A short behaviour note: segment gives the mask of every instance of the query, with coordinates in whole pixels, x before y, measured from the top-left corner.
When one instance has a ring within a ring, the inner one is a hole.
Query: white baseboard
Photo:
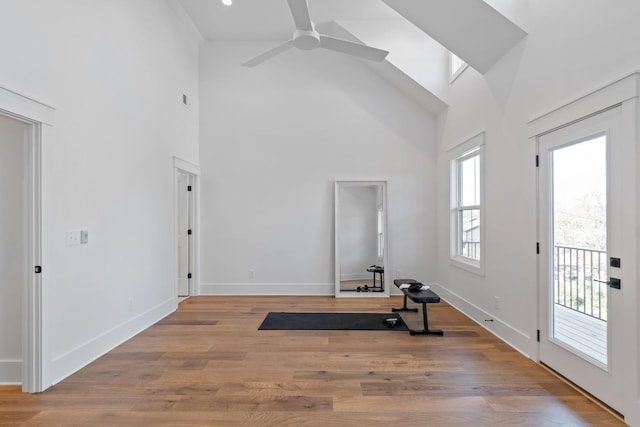
[[[431,289],[450,305],[454,307],[505,342],[527,357],[535,360],[536,356],[536,347],[535,338],[515,328],[498,318],[494,315],[486,312],[460,296],[450,291],[438,284],[429,283]]]
[[[51,376],[54,380],[52,384],[45,384],[45,389],[69,376],[142,331],[176,310],[177,306],[177,298],[171,298],[126,321],[98,336],[57,357],[53,358],[51,362]]]
[[[200,283],[200,295],[223,295],[266,296],[270,295],[277,296],[287,296],[291,295],[308,296],[326,296],[335,294],[335,283]]]
[[[0,360],[0,385],[22,385],[22,360]]]

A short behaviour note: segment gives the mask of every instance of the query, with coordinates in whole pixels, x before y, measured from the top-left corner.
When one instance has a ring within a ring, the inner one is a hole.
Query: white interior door
[[[28,265],[28,219],[26,165],[28,145],[26,139],[28,124],[0,115],[0,384],[20,384],[22,380],[22,296],[29,280]]]
[[[622,337],[624,315],[622,301],[625,285],[630,286],[624,277],[624,262],[633,263],[632,257],[626,256],[622,240],[625,234],[634,232],[624,228],[624,183],[634,175],[624,167],[624,156],[630,156],[621,132],[621,108],[617,107],[589,118],[538,137],[539,166],[540,300],[540,334],[539,357],[541,361],[620,412],[623,400],[624,365],[633,361],[625,360],[624,341]],[[618,278],[621,289],[610,286]]]
[[[178,296],[189,296],[192,292],[191,286],[193,273],[193,257],[194,253],[193,248],[193,183],[194,179],[193,175],[179,171],[177,174],[177,241],[178,266],[177,271]]]

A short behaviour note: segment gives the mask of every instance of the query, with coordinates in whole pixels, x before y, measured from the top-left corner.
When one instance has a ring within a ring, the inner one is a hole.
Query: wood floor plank
[[[399,397],[395,396],[366,396],[336,397],[334,400],[334,410],[337,412],[367,412],[374,408],[385,408],[388,412],[405,413],[421,413],[428,409],[429,413],[439,413],[462,412],[479,413],[488,411],[490,408],[484,397],[478,396],[447,397],[417,396],[412,395]]]
[[[275,382],[261,382],[251,381],[239,383],[226,383],[221,385],[218,393],[228,396],[233,395],[242,395],[249,396],[258,394],[263,395],[294,396],[300,396],[300,395],[317,397],[322,396],[352,396],[361,394],[361,387],[360,382],[356,380],[350,381],[338,381],[330,383],[326,382],[309,382],[293,381],[285,382],[281,381]]]
[[[207,395],[155,395],[141,399],[132,409],[136,411],[166,412],[173,411],[203,411],[212,412],[227,411],[244,413],[255,411],[286,411],[299,411],[312,412],[333,410],[333,398],[326,396],[322,397],[277,395],[251,395],[235,396],[219,395],[214,399]]]
[[[408,426],[618,426],[624,423],[442,301],[429,307],[430,325],[445,330],[444,337],[412,336],[406,331],[258,331],[259,326],[268,312],[391,312],[391,308],[402,306],[402,298],[264,297],[192,297],[180,303],[179,310],[41,394],[23,394],[18,387],[0,387],[0,426],[155,426],[255,426],[300,427],[365,426],[369,427]],[[421,327],[420,313],[402,313],[407,323]]]

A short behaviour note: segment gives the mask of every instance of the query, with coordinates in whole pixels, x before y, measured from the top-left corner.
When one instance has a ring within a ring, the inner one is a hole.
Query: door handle
[[[608,281],[603,281],[595,279],[594,280],[594,281],[607,284],[610,287],[616,289],[621,289],[621,280],[617,278],[610,277]]]

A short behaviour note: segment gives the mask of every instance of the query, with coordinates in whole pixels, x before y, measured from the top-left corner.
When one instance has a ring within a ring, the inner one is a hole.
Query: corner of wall
[[[435,292],[444,300],[449,304],[490,332],[530,359],[536,359],[537,349],[534,337],[525,333],[510,325],[501,319],[486,312],[480,308],[439,284],[435,283],[430,285]]]
[[[188,34],[198,45],[202,44],[205,40],[203,36],[191,18],[186,12],[178,0],[167,0],[167,3],[179,20]]]
[[[87,341],[66,353],[51,360],[51,382],[43,385],[45,389],[61,381],[75,372],[86,366],[113,349],[173,312],[177,309],[177,298],[172,297],[139,315],[122,323],[92,339]]]

